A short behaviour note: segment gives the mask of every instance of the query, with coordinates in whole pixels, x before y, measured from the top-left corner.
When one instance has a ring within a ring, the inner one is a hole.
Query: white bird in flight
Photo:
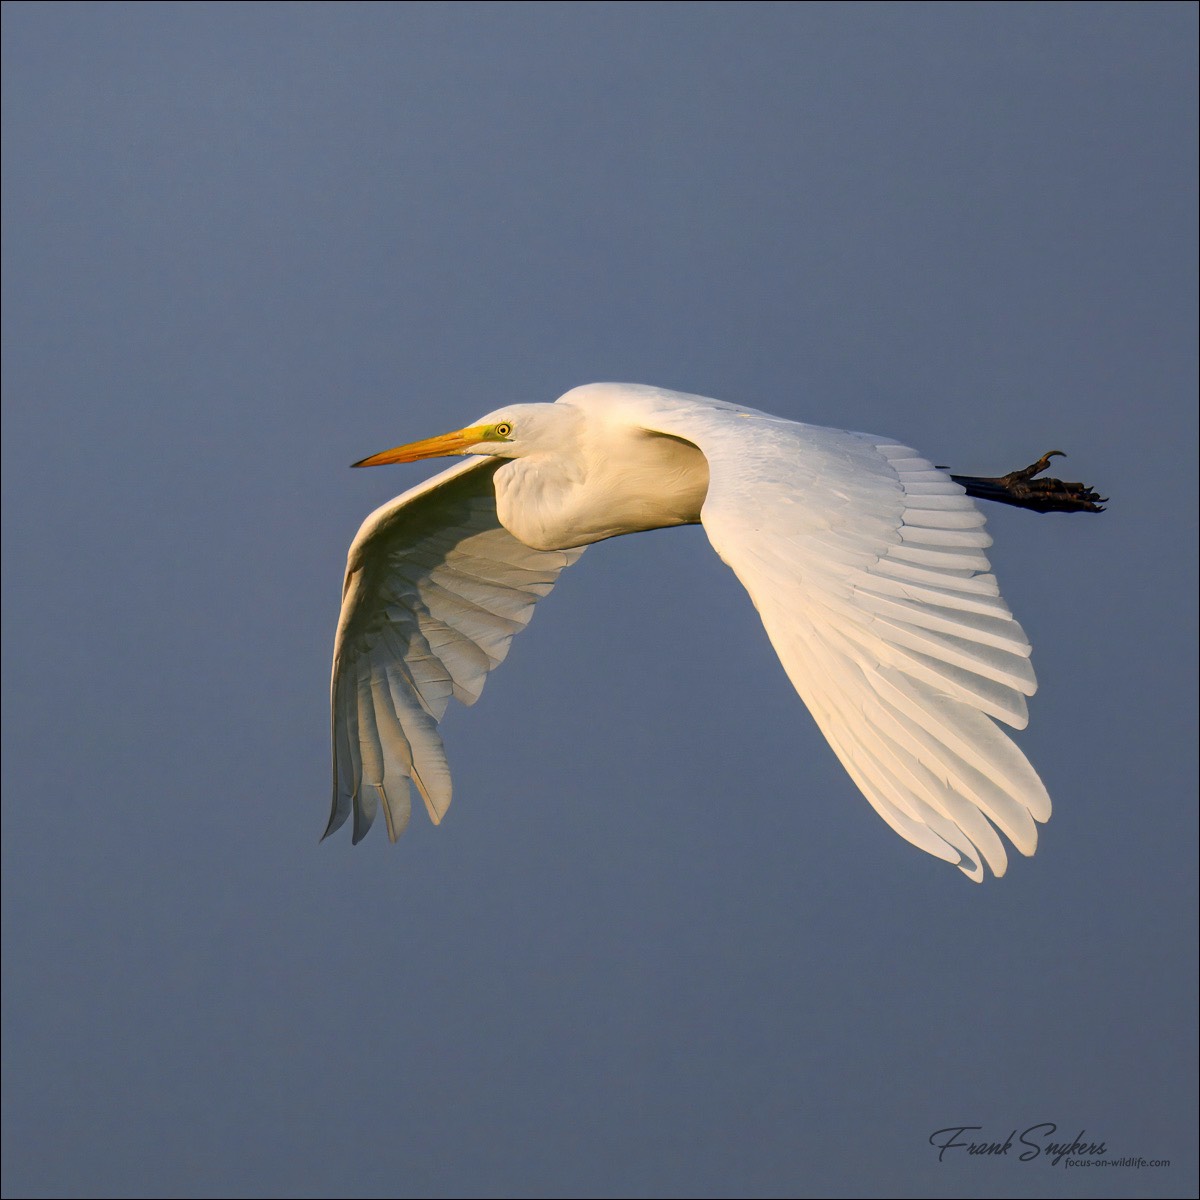
[[[1028,639],[1001,597],[983,550],[991,541],[970,494],[1046,511],[1100,511],[1099,497],[1083,485],[1035,478],[1051,457],[999,479],[950,476],[909,448],[886,438],[797,423],[738,405],[641,385],[603,383],[576,388],[552,404],[509,404],[464,429],[374,455],[358,467],[461,454],[467,458],[372,512],[350,546],[332,672],[333,804],[326,837],[353,814],[353,842],[364,837],[381,805],[392,841],[403,832],[410,818],[410,780],[437,825],[451,802],[451,778],[437,725],[452,697],[471,705],[542,597],[587,545],[613,536],[681,524],[702,524],[715,550],[747,588],[785,671],[850,776],[881,817],[902,837],[981,882],[985,864],[999,877],[1008,865],[1000,832],[1029,856],[1052,805],[1038,774],[996,721],[1020,729],[1027,724],[1026,698],[1036,690]]]

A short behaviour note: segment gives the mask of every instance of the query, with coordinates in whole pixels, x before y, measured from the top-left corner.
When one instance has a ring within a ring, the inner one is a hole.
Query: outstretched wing
[[[711,542],[751,595],[783,667],[851,777],[885,821],[907,840],[982,881],[984,862],[999,876],[1008,864],[998,829],[1025,855],[1034,853],[1038,822],[1049,819],[1051,802],[1038,775],[996,721],[1021,729],[1027,722],[1025,698],[1036,690],[1028,639],[1001,597],[985,554],[984,518],[959,485],[911,449],[878,437],[793,423],[732,405],[637,387],[623,392],[647,428],[692,441],[707,457],[711,481],[701,518]]]
[[[382,506],[366,519],[350,547],[334,653],[331,687],[333,802],[326,837],[354,813],[354,843],[367,834],[381,800],[392,841],[405,829],[411,812],[410,781],[416,785],[435,824],[439,822],[451,801],[451,779],[437,725],[452,697],[470,705],[478,698],[489,671],[505,659],[512,637],[529,622],[535,603],[550,591],[562,569],[576,560],[583,550],[537,551],[516,540],[498,523],[492,477],[500,462],[476,458],[456,465]]]

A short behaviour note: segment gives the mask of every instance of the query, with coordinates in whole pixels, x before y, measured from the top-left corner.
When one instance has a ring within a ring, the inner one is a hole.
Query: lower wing
[[[331,686],[333,801],[326,837],[354,813],[354,843],[365,836],[382,801],[390,837],[395,840],[406,827],[411,813],[410,781],[416,785],[435,824],[443,817],[451,798],[451,777],[437,726],[451,698],[470,705],[479,697],[488,673],[506,657],[512,638],[530,621],[535,603],[550,591],[562,569],[577,559],[583,550],[538,551],[519,543],[497,520],[493,477],[498,461],[476,458],[456,465],[384,505],[366,519],[350,548],[335,646]]]

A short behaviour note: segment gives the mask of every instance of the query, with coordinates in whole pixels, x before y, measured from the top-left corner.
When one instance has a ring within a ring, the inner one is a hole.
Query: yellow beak
[[[434,457],[458,455],[465,453],[468,448],[484,440],[486,426],[474,426],[428,439],[404,445],[376,454],[354,463],[353,467],[365,467],[397,463],[408,463]]]

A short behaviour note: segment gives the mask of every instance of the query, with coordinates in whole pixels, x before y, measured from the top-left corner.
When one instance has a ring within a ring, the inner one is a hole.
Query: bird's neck
[[[695,446],[674,438],[642,433],[623,439],[618,452],[578,456],[533,454],[506,462],[494,476],[498,517],[508,531],[530,547],[546,550],[578,547],[619,535],[681,524],[697,523],[708,486],[707,460]]]

